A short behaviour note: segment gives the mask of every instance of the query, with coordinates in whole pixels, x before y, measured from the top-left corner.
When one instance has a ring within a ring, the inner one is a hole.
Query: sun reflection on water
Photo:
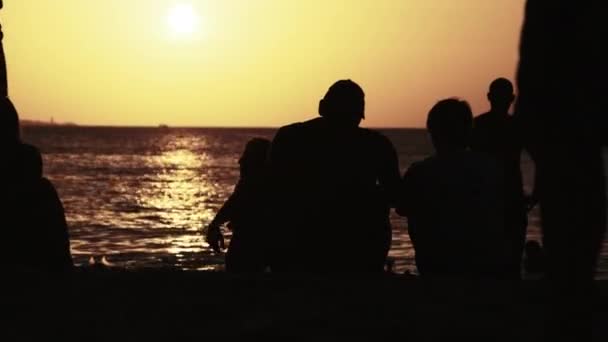
[[[94,170],[108,170],[102,176],[95,171],[96,182],[83,182],[80,189],[91,184],[101,184],[90,201],[91,211],[68,213],[71,218],[83,217],[96,224],[84,226],[78,225],[71,231],[73,236],[87,234],[89,243],[83,243],[78,239],[73,239],[72,250],[77,263],[86,264],[91,256],[100,259],[104,256],[118,267],[149,267],[167,266],[182,269],[221,269],[222,257],[213,253],[202,237],[202,229],[212,218],[230,192],[235,180],[238,154],[236,148],[222,154],[218,150],[224,147],[216,142],[208,145],[206,135],[181,134],[169,133],[156,138],[147,153],[123,153],[92,156],[90,161],[79,161]]]
[[[168,228],[196,233],[201,229],[203,222],[208,221],[213,214],[207,206],[209,198],[217,195],[216,185],[208,181],[202,171],[206,155],[198,155],[187,149],[168,150],[155,158],[154,163],[157,163],[158,171],[153,182],[153,187],[139,189],[137,193],[138,197],[138,203],[144,208],[152,208],[158,213],[160,221],[166,224]],[[183,253],[199,253],[204,246],[199,234],[193,235],[186,235],[168,236],[157,240],[158,244],[167,245],[166,250],[169,254],[176,255]]]

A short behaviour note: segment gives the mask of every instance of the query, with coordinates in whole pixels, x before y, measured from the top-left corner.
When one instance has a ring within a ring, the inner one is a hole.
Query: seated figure
[[[468,149],[472,128],[472,115],[470,107],[466,102],[455,99],[447,99],[436,104],[429,113],[427,125],[436,153],[422,161],[412,164],[404,175],[400,192],[397,212],[408,219],[409,234],[415,248],[417,269],[422,276],[477,277],[490,277],[497,276],[503,271],[505,250],[503,212],[503,202],[500,169],[491,159]]]
[[[0,254],[0,261],[6,268],[46,271],[56,271],[69,270],[73,265],[71,256],[68,229],[62,204],[54,187],[50,181],[43,177],[41,153],[34,147],[20,141],[18,114],[9,98],[0,99],[0,151],[3,161],[0,167],[0,181],[3,185],[0,191],[2,216],[1,224],[3,233],[0,239],[3,244]]]

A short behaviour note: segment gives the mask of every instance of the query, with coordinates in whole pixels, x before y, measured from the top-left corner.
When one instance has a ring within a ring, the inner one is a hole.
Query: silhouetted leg
[[[515,279],[513,280],[521,279],[521,268],[523,252],[525,246],[527,225],[527,220],[524,213],[520,210],[512,209],[510,214],[507,215],[509,218],[507,222],[507,233],[509,237],[509,252],[506,270],[508,279]]]
[[[549,308],[549,331],[555,335],[548,338],[565,338],[590,339],[592,318],[591,303],[593,291],[593,281],[606,225],[606,207],[604,170],[600,147],[570,147],[560,146],[542,154],[538,167],[542,181],[540,194],[541,213],[543,228],[543,241],[547,260],[547,279],[550,285],[552,304]]]
[[[592,310],[588,307],[592,299],[593,278],[605,229],[606,217],[605,182],[601,157],[600,141],[606,143],[606,109],[604,100],[606,72],[606,58],[595,47],[605,36],[604,1],[574,1],[528,0],[520,47],[521,55],[518,74],[519,98],[518,112],[523,120],[528,142],[527,147],[536,162],[538,177],[544,243],[551,303],[547,311],[549,318],[546,325],[549,340],[590,340]]]
[[[547,275],[549,279],[572,282],[587,282],[593,279],[606,225],[606,207],[604,170],[601,149],[596,147],[567,151],[560,151],[548,157],[541,169],[543,181],[541,197],[541,212],[543,227],[543,237],[547,258]]]

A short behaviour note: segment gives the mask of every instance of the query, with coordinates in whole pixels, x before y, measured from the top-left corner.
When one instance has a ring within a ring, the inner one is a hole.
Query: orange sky
[[[9,64],[10,93],[23,118],[85,124],[122,125],[228,126],[277,126],[315,116],[318,101],[332,82],[338,79],[351,78],[362,85],[367,95],[367,119],[363,124],[370,127],[422,127],[429,107],[442,97],[457,96],[469,100],[477,113],[487,109],[485,97],[488,83],[497,76],[513,78],[517,59],[518,37],[525,0],[104,0],[7,0],[0,15],[5,33],[5,47]],[[193,10],[179,10],[172,16],[176,6]]]

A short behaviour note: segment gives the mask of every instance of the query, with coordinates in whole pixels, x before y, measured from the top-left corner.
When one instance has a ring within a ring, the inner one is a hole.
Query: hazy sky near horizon
[[[366,90],[367,118],[363,125],[373,127],[423,127],[429,107],[442,98],[456,96],[469,100],[476,113],[487,109],[486,93],[489,82],[500,75],[513,79],[517,62],[517,50],[525,0],[127,0],[7,0],[0,14],[9,69],[9,90],[22,118],[84,124],[121,125],[227,126],[276,126],[317,116],[318,101],[336,79],[351,78]]]

